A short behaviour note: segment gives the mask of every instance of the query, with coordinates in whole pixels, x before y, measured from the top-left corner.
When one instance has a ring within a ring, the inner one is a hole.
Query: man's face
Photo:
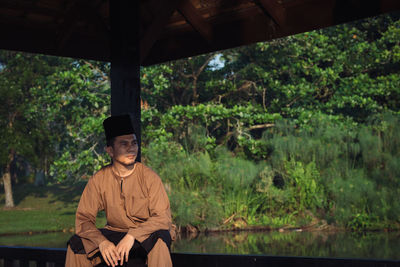
[[[125,166],[129,166],[133,165],[136,159],[138,151],[138,145],[137,140],[135,134],[127,134],[129,135],[116,136],[113,146],[109,146],[105,149],[109,155],[113,160],[113,161],[121,164]]]

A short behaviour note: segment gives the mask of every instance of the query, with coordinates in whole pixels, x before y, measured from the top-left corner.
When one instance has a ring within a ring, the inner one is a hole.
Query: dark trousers
[[[160,230],[151,234],[147,239],[142,242],[135,241],[133,246],[129,254],[129,261],[121,266],[129,267],[133,266],[138,267],[145,267],[146,265],[147,254],[151,251],[158,239],[162,239],[170,250],[171,241],[171,237],[169,231],[165,230]],[[68,243],[75,254],[86,254],[81,238],[77,235],[73,235],[68,242]],[[117,245],[127,233],[123,232],[119,232],[113,231],[106,229],[99,229],[106,238],[113,243]],[[107,266],[104,260],[100,252],[92,257],[101,257],[101,263],[95,267],[100,267]]]

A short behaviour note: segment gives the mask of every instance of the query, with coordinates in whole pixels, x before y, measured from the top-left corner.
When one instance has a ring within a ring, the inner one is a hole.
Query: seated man
[[[107,143],[106,151],[112,159],[112,163],[98,171],[88,182],[82,194],[76,214],[76,234],[70,239],[67,252],[66,267],[93,266],[116,266],[120,265],[129,266],[142,266],[147,257],[148,267],[162,267],[172,266],[170,255],[171,234],[175,234],[172,227],[169,201],[161,180],[155,172],[139,162],[135,162],[138,151],[138,144],[129,114],[109,117],[103,122]],[[107,223],[104,229],[97,229],[95,223],[97,214],[101,210],[105,211]]]

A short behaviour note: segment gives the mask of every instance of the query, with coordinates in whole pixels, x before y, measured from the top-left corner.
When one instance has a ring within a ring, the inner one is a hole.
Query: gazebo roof
[[[272,39],[320,28],[400,9],[400,0],[141,0],[140,33],[141,61],[142,65],[149,65],[210,52]],[[0,48],[61,56],[110,61],[110,25],[108,0],[0,0]]]

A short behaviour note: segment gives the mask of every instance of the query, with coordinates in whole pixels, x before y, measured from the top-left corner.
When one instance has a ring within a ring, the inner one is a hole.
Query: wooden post
[[[139,31],[140,27],[140,11],[139,0],[114,0],[109,1],[110,7],[111,43],[111,115],[131,114],[139,145],[139,152],[136,160],[140,161],[141,127],[140,119],[141,115],[140,104],[140,49],[139,45],[140,41]]]

